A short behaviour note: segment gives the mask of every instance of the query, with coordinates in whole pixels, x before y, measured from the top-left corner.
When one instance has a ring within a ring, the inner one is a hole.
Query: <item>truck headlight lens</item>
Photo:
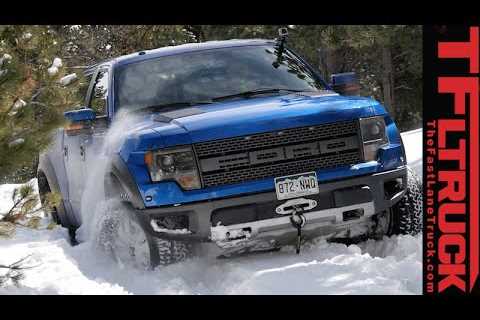
[[[388,137],[386,133],[386,125],[383,117],[378,117],[364,118],[359,120],[361,133],[363,144],[364,160],[367,161],[377,160],[377,154],[379,149],[389,143]]]
[[[150,173],[151,180],[155,182],[170,180],[171,181],[176,181],[183,189],[188,190],[197,189],[201,188],[201,184],[195,159],[192,149],[188,147],[187,148],[183,148],[168,150],[149,151],[145,155],[145,161]]]

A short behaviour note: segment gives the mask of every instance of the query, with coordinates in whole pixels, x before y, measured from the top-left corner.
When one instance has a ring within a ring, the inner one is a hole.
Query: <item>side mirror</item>
[[[88,108],[81,108],[83,109],[74,110],[65,112],[64,115],[70,122],[74,123],[76,122],[91,121],[95,120],[96,116],[95,112],[92,109]]]
[[[331,76],[331,86],[334,91],[342,95],[351,96],[360,96],[360,87],[357,75],[353,72],[349,72],[345,73],[333,74]]]
[[[90,133],[92,130],[92,123],[96,118],[96,114],[92,109],[88,108],[84,108],[76,110],[68,111],[64,113],[65,118],[70,122],[65,128],[65,132],[70,136],[85,133]]]

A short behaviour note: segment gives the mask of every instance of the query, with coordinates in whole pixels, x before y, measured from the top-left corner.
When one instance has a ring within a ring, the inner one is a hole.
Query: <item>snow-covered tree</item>
[[[73,86],[66,87],[60,80],[66,75],[66,69],[59,55],[64,48],[62,40],[54,29],[48,26],[14,26],[0,26],[0,181],[5,181],[7,177],[18,176],[23,171],[32,171],[38,153],[49,144],[51,132],[64,122],[63,112],[65,109],[78,103],[78,97]]]

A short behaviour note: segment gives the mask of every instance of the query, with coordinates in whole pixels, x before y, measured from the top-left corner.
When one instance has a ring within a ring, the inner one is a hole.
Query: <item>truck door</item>
[[[68,177],[69,199],[76,218],[81,219],[82,201],[91,176],[98,167],[98,162],[97,156],[102,152],[100,150],[107,127],[107,115],[108,75],[108,69],[104,68],[100,68],[94,73],[86,95],[86,107],[93,109],[96,113],[96,119],[93,121],[89,130],[83,130],[81,133],[71,134],[66,133],[64,137],[64,156],[66,169]],[[103,178],[97,182],[103,184]]]
[[[80,224],[80,208],[82,188],[81,187],[85,176],[84,171],[84,167],[82,164],[81,143],[85,138],[85,133],[81,133],[64,129],[63,146],[63,155],[67,178],[68,192],[68,199],[64,199],[70,203],[77,224]],[[80,84],[80,93],[87,97],[88,90],[93,84],[91,80],[93,75],[86,76],[87,82]]]
[[[91,130],[87,134],[83,136],[79,143],[82,171],[84,178],[81,182],[80,188],[85,191],[82,194],[82,206],[87,205],[89,206],[99,202],[100,198],[103,194],[103,177],[105,170],[104,166],[106,165],[105,153],[103,149],[103,144],[108,125],[107,117],[108,103],[109,72],[107,67],[101,67],[95,75],[95,81],[90,92],[90,97],[87,98],[87,106],[95,111],[97,118],[93,121]],[[88,207],[88,210],[94,210],[94,207]]]

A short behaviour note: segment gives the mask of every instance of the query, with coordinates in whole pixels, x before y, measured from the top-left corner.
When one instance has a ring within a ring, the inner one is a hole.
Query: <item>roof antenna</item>
[[[287,40],[288,36],[288,29],[284,27],[278,29],[278,31],[279,37],[275,39],[276,42],[275,49],[277,57],[276,61],[275,61],[271,64],[276,68],[277,68],[282,64],[283,60],[284,60],[283,55],[285,48],[285,44]]]
[[[279,53],[283,53],[284,48],[288,37],[288,29],[285,27],[283,27],[278,29],[279,38],[276,39],[278,45],[279,51]]]

